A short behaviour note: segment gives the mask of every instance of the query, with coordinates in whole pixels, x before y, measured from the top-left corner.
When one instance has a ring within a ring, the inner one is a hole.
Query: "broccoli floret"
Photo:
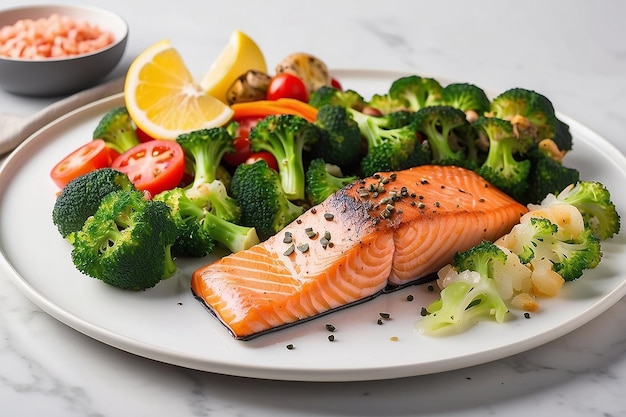
[[[487,157],[477,171],[482,177],[514,198],[520,199],[528,186],[527,180],[531,167],[531,162],[523,157],[516,159],[516,155],[524,155],[532,144],[516,136],[512,125],[509,121],[493,117],[487,117],[481,116],[473,125],[488,138],[489,145]]]
[[[132,120],[125,106],[121,106],[112,109],[105,114],[99,122],[93,133],[93,139],[99,138],[104,140],[107,146],[111,148],[120,154],[128,150],[134,146],[140,143]]]
[[[554,108],[550,100],[546,97],[534,91],[521,88],[513,88],[502,93],[493,99],[490,106],[491,114],[495,117],[508,120],[515,125],[518,130],[526,130],[528,134],[534,136],[538,142],[544,139],[553,139],[556,133],[558,124]]]
[[[206,196],[197,195],[193,198],[189,197],[187,190],[178,187],[161,193],[154,197],[154,200],[164,202],[169,208],[171,215],[177,227],[177,236],[172,250],[185,256],[199,257],[212,252],[218,243],[234,253],[251,247],[260,242],[255,228],[240,225],[222,218],[211,211],[213,207]]]
[[[94,215],[87,220],[81,230],[77,232],[72,253],[72,260],[77,269],[87,275],[119,288],[139,290],[153,287],[160,281],[173,275],[177,269],[171,254],[171,247],[177,235],[177,229],[170,215],[170,210],[164,203],[145,199],[141,191],[116,191],[106,195]]]
[[[362,135],[365,139],[367,148],[366,154],[361,160],[361,167],[363,175],[368,176],[378,172],[406,169],[411,167],[426,164],[430,159],[430,153],[423,147],[418,139],[416,128],[408,112],[401,111],[382,116],[375,116],[366,114],[353,109],[347,109],[356,122]]]
[[[227,247],[230,251],[235,252],[248,248],[259,241],[256,232],[253,228],[241,226],[239,223],[241,218],[241,208],[235,198],[229,195],[226,185],[219,176],[220,162],[225,153],[234,149],[232,142],[232,137],[227,129],[222,127],[209,128],[178,135],[177,140],[194,166],[193,182],[184,188],[186,196],[191,202],[204,210],[204,216],[200,219],[204,231],[208,233],[213,240]]]
[[[276,159],[278,163],[278,171],[283,189],[288,199],[295,201],[305,199],[305,172],[303,160],[304,148],[312,145],[319,139],[320,129],[300,116],[292,115],[270,115],[258,122],[251,131],[249,137],[252,151],[264,150],[270,152]]]
[[[564,151],[568,151],[572,150],[573,144],[573,138],[568,124],[564,122],[557,118],[557,126],[554,137],[552,138],[559,149]]]
[[[72,180],[62,189],[55,202],[52,213],[52,219],[60,234],[70,241],[74,240],[72,234],[78,231],[82,228],[85,221],[97,211],[103,197],[114,191],[123,190],[135,190],[134,186],[126,174],[110,168],[101,168],[82,175]]]
[[[233,195],[237,200],[242,210],[241,224],[254,227],[260,240],[264,240],[277,233],[303,213],[304,208],[291,202],[286,196],[282,188],[278,173],[269,167],[263,159],[251,164],[242,164],[237,167],[233,175],[232,188]]]
[[[403,104],[400,100],[392,98],[388,93],[385,94],[374,94],[367,103],[368,107],[378,110],[382,115],[386,115],[397,112],[403,110],[407,110]]]
[[[575,168],[565,166],[559,156],[555,156],[553,153],[546,151],[544,147],[534,145],[526,155],[526,157],[531,163],[530,172],[527,181],[528,185],[523,197],[520,201],[526,204],[532,203],[537,204],[549,194],[555,194],[559,192],[569,185],[578,182],[580,178],[580,172]],[[545,140],[540,143],[543,143],[551,140]]]
[[[429,314],[423,318],[420,325],[425,331],[430,333],[450,327],[457,328],[470,325],[480,318],[494,316],[497,322],[503,322],[509,310],[499,293],[494,277],[494,263],[506,264],[507,254],[492,242],[484,241],[466,251],[456,254],[446,276],[440,276],[440,281],[444,287],[440,294],[440,298],[429,305],[426,309]]]
[[[599,239],[594,236],[591,229],[586,228],[576,236],[566,232],[548,219],[541,217],[530,217],[527,221],[523,221],[514,227],[510,234],[509,241],[514,243],[509,247],[513,252],[517,253],[522,263],[530,263],[536,260],[548,259],[552,264],[552,270],[558,273],[566,281],[571,281],[580,277],[585,269],[596,267],[599,263],[602,255]]]
[[[322,202],[332,194],[347,185],[358,179],[357,175],[344,175],[340,169],[335,165],[326,163],[323,159],[318,158],[311,161],[306,172],[306,194],[309,201],[312,205],[316,205]]]
[[[579,181],[567,187],[556,195],[557,201],[561,201],[574,206],[580,211],[583,217],[586,227],[590,228],[595,236],[601,240],[605,240],[619,233],[620,227],[620,217],[613,202],[611,200],[610,192],[602,183],[595,181]]]
[[[473,138],[468,133],[469,129],[469,125],[464,112],[451,106],[436,105],[423,108],[415,113],[414,118],[417,131],[421,133],[425,137],[431,152],[431,160],[432,164],[449,165],[470,166],[472,162],[462,148],[455,149],[451,148],[453,144],[457,145],[461,142],[466,142],[465,148],[472,147]]]
[[[442,92],[442,86],[438,81],[432,78],[422,77],[416,75],[412,75],[396,79],[391,85],[388,93],[391,99],[396,100],[403,104],[404,109],[415,112],[426,107],[441,104]]]
[[[321,158],[328,162],[339,166],[344,170],[348,171],[357,165],[360,159],[361,145],[361,136],[359,128],[357,124],[352,118],[344,107],[335,105],[325,105],[319,108],[315,123],[321,130],[319,139],[311,148],[311,154],[313,158]]]
[[[325,105],[334,105],[349,108],[362,109],[365,104],[366,104],[364,99],[360,94],[353,90],[346,90],[344,91],[331,86],[323,86],[316,90],[313,91],[309,99],[309,104],[314,107],[320,109]]]
[[[490,102],[484,90],[474,84],[466,83],[451,83],[442,88],[441,104],[454,107],[468,114],[468,112],[474,112],[477,116],[481,116],[490,110]]]
[[[182,147],[188,160],[193,165],[193,182],[184,188],[189,198],[193,200],[201,200],[210,205],[209,210],[217,216],[232,222],[238,222],[240,215],[240,209],[235,199],[228,195],[228,191],[225,184],[218,175],[220,171],[220,165],[223,155],[227,152],[234,150],[232,137],[226,128],[216,127],[217,128],[202,129],[179,135],[176,140]]]
[[[153,197],[153,201],[162,201],[169,207],[172,218],[178,230],[177,236],[172,246],[172,254],[176,256],[193,257],[203,257],[214,251],[215,246],[215,242],[208,232],[203,227],[203,222],[205,211],[203,205],[204,201],[200,200],[193,201],[188,197],[183,188],[177,187],[173,189],[164,191]]]
[[[223,127],[214,127],[216,128],[202,129],[179,135],[175,140],[180,144],[193,168],[193,182],[191,188],[212,182],[217,179],[218,168],[225,153],[234,151],[233,137],[228,129]]]

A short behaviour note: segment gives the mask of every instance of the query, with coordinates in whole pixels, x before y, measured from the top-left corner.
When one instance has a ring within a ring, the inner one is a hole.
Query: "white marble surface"
[[[257,380],[204,373],[155,362],[120,351],[86,337],[48,316],[22,295],[5,274],[0,276],[0,413],[4,416],[296,416],[406,416],[421,415],[444,416],[621,416],[626,415],[626,300],[622,300],[602,315],[572,333],[534,350],[495,362],[441,374],[377,382],[337,383],[300,383]],[[219,2],[180,0],[174,2],[93,0],[91,4],[104,6],[122,15],[131,26],[129,45],[122,64],[110,78],[122,76],[135,55],[160,38],[171,38],[194,72],[203,73],[236,27],[251,35],[261,45],[270,64],[296,49],[315,53],[335,68],[405,69],[420,74],[471,82],[497,90],[517,86],[536,89],[551,98],[557,109],[588,126],[625,152],[626,106],[626,3],[613,1],[477,1],[473,2],[433,1],[244,1]],[[24,98],[0,92],[0,113],[28,116],[52,103],[53,99]],[[2,8],[19,4],[15,1],[2,0]]]

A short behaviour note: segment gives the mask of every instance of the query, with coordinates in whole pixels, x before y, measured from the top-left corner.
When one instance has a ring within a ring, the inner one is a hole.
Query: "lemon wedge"
[[[227,91],[237,78],[250,70],[255,70],[267,73],[266,61],[262,52],[257,44],[248,36],[239,30],[235,30],[231,35],[228,43],[222,50],[201,81],[200,85],[207,93],[227,104]]]
[[[162,40],[149,47],[134,59],[129,68],[125,79],[124,92],[125,103],[129,113],[138,127],[153,138],[174,140],[179,134],[199,129],[221,126],[229,121],[233,113],[232,109],[221,101],[210,95],[195,81],[177,50],[170,44],[169,40]]]

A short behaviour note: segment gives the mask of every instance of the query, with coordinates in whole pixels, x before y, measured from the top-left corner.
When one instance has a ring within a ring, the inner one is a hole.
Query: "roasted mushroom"
[[[256,70],[250,70],[237,78],[227,91],[227,99],[229,104],[253,101],[265,99],[267,90],[271,77],[263,72]]]
[[[310,93],[325,85],[331,85],[331,78],[326,64],[315,56],[305,53],[294,53],[285,57],[276,67],[276,73],[289,73],[298,77],[303,81]]]

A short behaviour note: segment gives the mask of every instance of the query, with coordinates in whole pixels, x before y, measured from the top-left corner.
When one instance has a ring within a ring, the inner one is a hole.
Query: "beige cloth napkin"
[[[52,104],[33,115],[28,117],[18,116],[7,114],[0,114],[0,156],[10,152],[31,135],[54,120],[73,110],[91,102],[123,91],[123,87],[124,79],[120,78],[64,98]]]

